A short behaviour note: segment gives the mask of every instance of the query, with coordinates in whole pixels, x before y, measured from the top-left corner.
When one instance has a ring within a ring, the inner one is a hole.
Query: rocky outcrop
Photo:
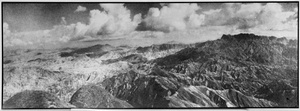
[[[179,108],[191,107],[195,108],[202,107],[240,107],[244,108],[253,107],[298,107],[298,87],[298,41],[281,38],[261,36],[250,34],[240,34],[236,35],[223,35],[221,39],[186,45],[184,44],[168,44],[154,45],[147,47],[132,48],[127,46],[113,47],[106,45],[98,45],[86,48],[76,49],[58,50],[60,51],[66,51],[59,56],[55,51],[44,57],[47,52],[39,51],[43,53],[36,56],[36,52],[28,53],[27,58],[21,61],[20,57],[25,57],[20,53],[12,52],[5,56],[4,60],[13,60],[4,62],[4,74],[3,78],[4,92],[4,100],[7,100],[13,94],[26,88],[42,89],[57,95],[61,100],[68,101],[79,108],[160,108],[181,107]],[[16,51],[25,53],[25,51]],[[10,104],[16,104],[11,101]],[[32,58],[33,55],[38,57]]]
[[[118,99],[113,96],[99,85],[87,85],[82,87],[75,92],[71,98],[70,103],[74,105],[78,108],[132,108],[132,106],[125,101]]]
[[[190,78],[184,75],[168,73],[162,70],[156,69],[148,75],[144,75],[133,72],[118,75],[103,81],[102,85],[112,94],[118,98],[126,100],[136,108],[158,108],[181,107],[273,107],[278,105],[274,103],[264,99],[260,99],[253,97],[247,96],[236,90],[232,89],[216,90],[209,88],[205,86],[192,86],[190,82]]]
[[[104,80],[102,84],[105,88],[107,90],[116,97],[121,99],[126,100],[135,107],[141,108],[152,107],[157,107],[164,108],[168,107],[168,101],[165,97],[174,93],[179,87],[185,85],[182,83],[186,82],[188,82],[188,78],[182,77],[177,77],[174,75],[167,75],[157,76],[163,73],[159,72],[153,72],[148,75],[139,74],[132,71],[131,72],[118,75],[108,79]]]
[[[296,88],[298,87],[294,79],[298,77],[297,68],[297,46],[294,40],[289,40],[282,38],[259,36],[252,34],[239,34],[237,35],[223,35],[221,39],[201,43],[197,43],[192,47],[188,47],[170,55],[152,60],[143,64],[152,64],[149,72],[145,75],[133,71],[128,73],[121,74],[105,80],[102,84],[108,91],[118,98],[126,100],[135,107],[224,107],[297,107],[296,102],[297,92]],[[198,88],[192,91],[190,89],[180,88],[189,86],[202,87],[207,87],[210,95],[202,91],[206,88]],[[271,85],[277,80],[286,80],[279,83],[281,87],[277,88]],[[278,92],[270,92],[261,90],[275,90]],[[288,89],[283,87],[292,86]],[[282,100],[287,98],[289,100]]]
[[[257,94],[254,96],[257,97],[267,99],[272,101],[276,101],[280,106],[285,107],[296,107],[298,106],[297,102],[299,99],[298,92],[298,88],[294,86],[290,85],[288,81],[280,80],[274,80],[268,84],[264,85],[257,90]]]
[[[225,90],[214,90],[205,86],[191,86],[187,87],[182,87],[173,95],[167,98],[170,100],[169,106],[170,104],[170,107],[273,107],[277,105],[269,101],[263,99],[259,99],[252,97],[246,96],[240,92],[236,90],[229,89]]]
[[[76,107],[66,102],[60,100],[56,95],[43,91],[25,90],[27,91],[23,91],[16,94],[6,101],[4,102],[3,107],[4,108],[12,108],[16,109],[23,108],[74,108]]]
[[[172,55],[171,55],[153,60],[153,64],[154,64],[166,71],[188,75],[192,80],[192,85],[204,85],[215,90],[232,89],[239,91],[243,94],[250,96],[256,95],[264,95],[260,93],[258,94],[258,90],[262,87],[276,80],[286,80],[283,83],[287,84],[295,78],[298,78],[297,65],[297,45],[295,44],[296,40],[287,40],[286,38],[282,38],[258,36],[253,34],[239,34],[237,35],[223,35],[221,39],[196,44],[195,47],[190,48],[186,48]],[[284,101],[275,97],[268,97],[270,98],[262,97],[268,100],[278,103],[278,105],[282,107],[287,106],[295,106],[296,102],[294,100],[290,102],[280,103]],[[278,88],[284,90],[283,92],[291,92],[291,91],[283,88]],[[291,93],[293,97],[297,97],[297,94]],[[266,92],[262,92],[266,95],[271,95]]]

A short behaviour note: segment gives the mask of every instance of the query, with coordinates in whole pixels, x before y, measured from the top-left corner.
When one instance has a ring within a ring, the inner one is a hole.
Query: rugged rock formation
[[[113,47],[108,45],[98,45],[86,48],[60,50],[56,51],[30,50],[18,50],[5,52],[4,61],[4,79],[3,83],[4,87],[4,101],[17,92],[27,89],[33,89],[44,90],[56,94],[61,100],[68,101],[80,108],[161,108],[178,107],[182,108],[187,107],[298,107],[299,90],[298,81],[298,41],[282,38],[259,36],[252,34],[239,34],[237,35],[224,35],[218,40],[192,44],[181,44],[171,43],[134,48],[126,46]]]
[[[66,102],[62,101],[57,97],[54,95],[44,91],[39,91],[25,90],[27,91],[23,91],[16,94],[12,97],[3,103],[3,108],[41,108],[74,108],[76,107]]]
[[[298,87],[295,78],[298,78],[297,68],[298,70],[297,61],[298,56],[296,40],[288,40],[285,38],[280,38],[259,36],[252,34],[239,34],[237,35],[225,35],[220,39],[213,41],[209,41],[201,43],[197,43],[192,47],[188,47],[174,54],[153,60],[147,63],[154,65],[146,75],[135,72],[131,72],[112,77],[103,82],[104,87],[116,97],[127,101],[135,107],[227,107],[231,106],[236,107],[297,107]],[[209,92],[215,93],[212,95],[206,95],[202,92],[203,88],[197,89],[200,96],[194,92],[180,87],[185,86],[198,86],[210,88]],[[175,93],[180,96],[174,96]],[[148,51],[146,49],[142,51]]]
[[[154,60],[154,63],[163,69],[169,71],[189,75],[193,81],[192,85],[205,85],[216,90],[227,89],[236,89],[246,95],[257,95],[257,90],[273,81],[283,80],[288,81],[284,84],[291,84],[288,82],[298,77],[297,68],[298,70],[297,61],[298,56],[297,51],[297,45],[295,45],[296,40],[288,40],[285,38],[263,37],[252,34],[240,34],[232,36],[230,35],[225,35],[219,40],[205,42],[196,44],[194,48],[186,48],[176,53],[176,54]],[[291,106],[287,104],[296,104],[295,101],[282,103],[282,101],[269,98],[267,99],[277,103],[280,103],[279,106]],[[298,97],[297,94],[293,93],[293,97]],[[296,88],[293,92],[297,92]],[[289,92],[290,89],[285,91]],[[269,87],[275,87],[274,85]],[[285,88],[279,88],[283,90]]]
[[[117,99],[114,97],[104,89],[97,85],[89,85],[81,87],[79,90],[78,90],[75,92],[71,98],[70,103],[74,105],[78,108],[131,108],[132,106],[125,101]]]
[[[157,108],[180,107],[273,107],[278,105],[264,99],[258,99],[254,97],[250,97],[245,95],[238,91],[233,89],[221,90],[216,90],[203,86],[191,86],[191,79],[185,75],[168,73],[159,69],[155,69],[153,72],[147,75],[138,74],[134,72],[130,72],[125,74],[121,74],[105,80],[102,84],[107,88],[105,89],[109,91],[118,98],[126,100],[135,107],[142,108],[153,107]]]
[[[273,103],[263,99],[259,99],[252,97],[246,96],[239,92],[240,91],[230,89],[226,90],[214,90],[204,86],[191,86],[187,87],[183,87],[179,89],[178,90],[175,94],[167,98],[170,100],[169,106],[170,104],[170,107],[273,107],[277,105]]]
[[[255,97],[263,98],[268,100],[275,101],[283,107],[294,107],[298,106],[297,102],[299,99],[297,95],[298,93],[298,88],[294,86],[290,85],[288,81],[279,80],[275,80],[270,83],[263,86],[258,89],[256,94]]]
[[[182,79],[179,78],[181,77],[176,78],[172,78],[156,76],[155,74],[159,74],[160,73],[153,72],[152,74],[146,75],[136,73],[132,71],[131,72],[123,74],[118,75],[108,79],[104,80],[102,84],[106,89],[116,97],[121,99],[126,100],[135,107],[143,108],[146,107],[168,107],[168,103],[166,99],[163,97],[165,97],[176,91],[182,84],[178,81],[180,80],[185,81]]]

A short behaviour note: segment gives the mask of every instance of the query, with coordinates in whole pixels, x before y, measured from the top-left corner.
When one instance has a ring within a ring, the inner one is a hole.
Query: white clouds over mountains
[[[200,37],[204,33],[209,36],[209,33],[215,33],[212,31],[202,31],[205,30],[213,30],[212,27],[226,27],[215,29],[220,33],[225,33],[231,30],[244,32],[246,31],[254,33],[258,32],[261,34],[272,34],[271,32],[281,31],[283,36],[293,36],[297,37],[297,31],[298,9],[290,10],[288,11],[284,10],[281,4],[275,3],[260,4],[254,3],[247,3],[243,4],[237,3],[224,3],[219,8],[207,10],[202,9],[198,4],[194,3],[162,4],[162,8],[150,8],[143,18],[141,14],[132,15],[131,11],[126,8],[123,4],[100,4],[101,10],[95,9],[90,11],[88,24],[82,23],[80,22],[67,25],[67,21],[62,16],[62,24],[56,26],[52,29],[48,30],[31,32],[22,32],[12,33],[9,29],[9,24],[5,23],[3,25],[4,46],[25,45],[43,45],[48,43],[52,44],[60,43],[88,38],[93,38],[119,36],[127,37],[133,33],[142,37],[145,34],[136,30],[140,23],[144,22],[146,30],[148,29],[147,33],[160,31],[165,33],[173,36],[182,35],[177,33],[189,33],[188,35]],[[75,12],[82,12],[87,11],[87,8],[82,6],[78,6]],[[224,31],[219,30],[224,28]],[[200,39],[205,41],[205,38]]]
[[[100,4],[100,6],[105,10],[103,11],[95,10],[91,10],[90,13],[90,22],[88,26],[86,27],[88,28],[85,34],[89,35],[89,36],[106,35],[120,35],[127,34],[133,31],[134,31],[137,26],[141,21],[141,14],[139,14],[135,15],[133,19],[130,18],[130,11],[123,6],[123,4]]]
[[[195,12],[201,8],[196,4],[185,4],[179,3],[177,4],[169,4],[165,6],[164,5],[161,9],[155,8],[150,8],[146,18],[144,20],[145,23],[148,28],[161,31],[168,32],[179,30],[183,30],[191,28],[196,28],[200,27],[203,23],[204,19],[205,16],[202,14],[198,14]]]
[[[99,35],[119,36],[127,34],[135,30],[135,29],[141,21],[141,14],[138,14],[133,17],[133,19],[130,18],[130,11],[123,6],[123,4],[100,4],[100,5],[104,10],[105,11],[95,10],[91,10],[90,13],[89,24],[84,24],[79,22],[76,24],[70,24],[73,25],[75,30],[73,36],[73,38],[78,39],[78,38],[87,36],[92,37],[99,37]]]
[[[138,14],[133,17],[133,19],[130,18],[130,11],[123,6],[123,4],[99,4],[105,11],[95,10],[91,10],[90,13],[89,23],[87,24],[81,23],[79,22],[75,24],[66,25],[65,17],[62,17],[61,25],[54,26],[54,28],[50,30],[46,31],[39,31],[27,33],[15,33],[14,35],[10,35],[6,34],[5,39],[8,35],[10,39],[6,39],[6,46],[23,45],[27,45],[25,44],[31,45],[25,41],[32,40],[31,38],[41,39],[46,36],[51,39],[47,42],[52,42],[51,44],[59,42],[67,42],[70,40],[78,40],[87,37],[98,37],[102,35],[118,36],[127,34],[135,30],[137,26],[141,21],[141,14]],[[46,45],[46,42],[37,41],[33,40],[32,42],[36,42],[35,45]],[[4,34],[9,32],[7,23],[3,23],[5,24],[5,29]],[[22,44],[13,42],[11,42],[16,39],[22,41]],[[40,35],[40,38],[35,37]],[[45,33],[39,33],[41,32],[47,32]],[[76,11],[80,9],[79,7]]]

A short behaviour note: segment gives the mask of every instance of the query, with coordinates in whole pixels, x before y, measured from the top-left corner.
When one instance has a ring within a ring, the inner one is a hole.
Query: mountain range
[[[283,37],[279,38],[271,36],[263,36],[252,34],[243,33],[235,35],[223,35],[220,39],[209,41],[190,44],[174,43],[173,42],[142,47],[118,46],[104,45],[100,44],[91,47],[48,50],[17,50],[5,51],[3,66],[4,70],[3,76],[4,80],[3,83],[4,101],[12,101],[12,96],[18,92],[29,90],[42,90],[57,95],[62,101],[67,102],[79,108],[190,108],[211,107],[215,108],[236,107],[248,108],[257,107],[299,107],[299,84],[298,63],[299,59],[298,50],[298,40],[290,40]]]

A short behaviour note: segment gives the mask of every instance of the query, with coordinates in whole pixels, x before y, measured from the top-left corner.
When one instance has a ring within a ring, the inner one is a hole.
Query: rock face
[[[188,87],[183,87],[177,90],[176,94],[175,94],[169,97],[170,103],[169,102],[170,107],[271,107],[277,105],[269,101],[263,99],[259,99],[252,97],[246,96],[238,91],[230,89],[226,90],[214,90],[204,86],[190,86]]]
[[[116,97],[127,101],[135,107],[158,107],[162,108],[171,107],[298,107],[298,88],[297,84],[298,72],[297,59],[298,57],[296,40],[289,40],[282,38],[258,36],[253,34],[240,34],[236,35],[223,35],[221,39],[201,43],[197,43],[191,47],[187,47],[174,54],[159,58],[149,61],[144,64],[151,64],[147,74],[143,74],[133,71],[121,74],[105,80],[102,83],[105,88]],[[148,48],[140,48],[136,50],[144,51],[151,50]]]
[[[42,53],[37,55],[36,51],[23,51],[11,52],[4,56],[4,75],[3,73],[4,97],[6,100],[17,92],[26,88],[45,90],[57,95],[62,100],[67,101],[79,108],[163,108],[178,107],[182,108],[191,107],[223,107],[240,107],[244,108],[255,107],[299,107],[298,64],[298,44],[297,40],[289,40],[285,38],[268,37],[251,34],[239,34],[237,35],[223,35],[220,39],[192,44],[163,44],[137,48],[124,46],[114,47],[107,45],[97,45],[87,48],[64,50],[65,52],[60,53],[49,51],[37,51]],[[44,97],[45,93],[27,92],[18,94],[5,102],[6,107],[22,107],[27,108],[40,107],[45,108],[54,107],[45,102],[39,102],[48,100],[38,98]],[[66,107],[57,105],[56,107]],[[39,101],[37,104],[33,101]]]
[[[153,71],[148,75],[139,74],[132,71],[128,73],[121,74],[108,79],[104,80],[102,84],[106,89],[116,97],[121,99],[126,100],[132,105],[135,107],[141,108],[150,107],[157,107],[164,108],[169,107],[168,105],[168,101],[165,97],[170,95],[174,93],[179,87],[184,85],[184,83],[188,85],[189,79],[187,78],[183,75],[182,76],[178,75],[171,74],[169,75],[164,72],[159,72],[162,70],[157,69]]]
[[[102,84],[107,87],[105,88],[109,91],[115,96],[122,99],[126,100],[135,107],[140,108],[147,108],[152,107],[157,108],[180,107],[273,107],[278,105],[274,103],[263,99],[258,99],[254,97],[250,97],[245,95],[238,91],[233,89],[221,90],[216,90],[209,88],[205,86],[192,86],[190,82],[191,78],[184,75],[168,73],[158,69],[156,69],[148,75],[144,75],[133,72],[118,75],[106,80]]]
[[[71,98],[70,103],[74,105],[78,108],[131,108],[132,106],[125,101],[118,99],[114,97],[104,89],[97,85],[88,85],[82,87],[74,93],[74,94]]]
[[[66,102],[61,101],[61,100],[54,95],[44,91],[31,91],[27,90],[16,94],[6,101],[4,102],[3,107],[4,108],[42,108],[73,108],[76,107]]]
[[[296,40],[288,40],[284,38],[263,37],[252,34],[240,34],[238,35],[224,35],[221,39],[202,43],[198,43],[192,48],[186,48],[180,51],[175,54],[154,60],[154,63],[163,69],[167,71],[189,75],[193,81],[192,82],[193,85],[204,85],[217,90],[226,89],[235,89],[246,95],[267,99],[279,104],[280,107],[295,107],[297,106],[294,100],[288,100],[294,102],[288,102],[282,103],[283,100],[279,99],[271,99],[270,95],[278,94],[276,91],[264,92],[265,94],[258,93],[259,89],[268,86],[268,90],[273,89],[278,86],[271,85],[267,85],[274,81],[276,82],[282,80],[284,81],[279,89],[284,90],[278,95],[284,95],[283,92],[298,92],[298,86],[293,83],[294,78],[298,78],[297,68],[298,70],[297,59],[298,58]],[[294,84],[294,88],[284,89],[284,84],[290,86],[290,84]],[[293,93],[291,98],[298,97],[298,95]]]

